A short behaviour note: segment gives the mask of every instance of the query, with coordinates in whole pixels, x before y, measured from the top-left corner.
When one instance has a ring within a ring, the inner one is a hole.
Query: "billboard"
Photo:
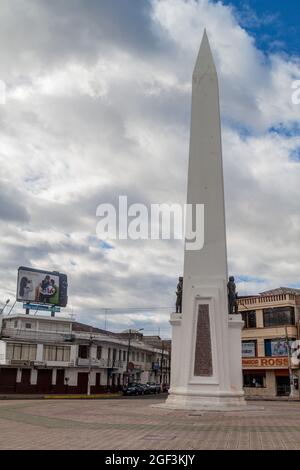
[[[46,271],[21,266],[18,270],[17,291],[17,301],[26,302],[31,302],[43,304],[47,304],[65,307],[67,304],[67,275],[54,271]]]

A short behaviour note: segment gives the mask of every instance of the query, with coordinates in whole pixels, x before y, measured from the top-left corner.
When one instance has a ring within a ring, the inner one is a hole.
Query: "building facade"
[[[300,290],[285,288],[281,288],[265,292],[256,296],[242,297],[238,299],[239,308],[245,324],[242,333],[242,360],[244,389],[247,396],[252,395],[266,397],[286,396],[290,394],[290,381],[292,380],[297,394],[299,394],[299,368],[291,359],[291,349],[287,347],[287,343],[291,346],[295,340],[299,338],[300,298]]]
[[[139,335],[117,334],[72,321],[68,318],[17,314],[18,315],[0,316],[0,393],[28,393],[49,394],[74,393],[81,394],[120,390],[124,384],[135,381],[143,383],[152,382],[161,384],[162,388],[169,380],[169,376],[166,372],[169,368],[170,357],[168,352],[160,347],[159,343],[155,346],[146,342],[143,335]]]

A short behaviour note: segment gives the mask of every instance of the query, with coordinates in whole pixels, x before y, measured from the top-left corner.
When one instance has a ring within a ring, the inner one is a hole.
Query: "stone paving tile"
[[[242,449],[260,450],[265,449],[300,449],[300,403],[286,402],[256,402],[245,411],[239,412],[189,412],[165,410],[149,406],[158,403],[158,400],[104,400],[86,401],[73,399],[56,401],[48,400],[21,400],[0,402],[0,449],[106,449],[110,450],[143,449],[147,450]]]

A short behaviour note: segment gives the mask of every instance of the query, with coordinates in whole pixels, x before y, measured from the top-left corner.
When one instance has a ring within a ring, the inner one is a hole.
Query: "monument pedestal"
[[[184,293],[184,299],[185,311],[181,314],[175,313],[171,314],[170,322],[172,326],[172,370],[169,394],[165,405],[170,408],[189,409],[199,409],[211,407],[245,406],[244,393],[242,386],[241,341],[241,331],[244,323],[240,314],[234,315],[227,315],[226,283],[222,279],[210,278],[202,278],[193,276],[186,279]]]
[[[228,316],[228,353],[229,371],[228,376],[229,380],[224,382],[224,354],[212,353],[212,363],[214,367],[204,376],[195,375],[201,366],[201,354],[199,355],[199,348],[201,344],[197,345],[197,333],[193,344],[187,344],[188,336],[184,333],[183,314],[172,313],[170,321],[172,328],[172,368],[171,385],[166,402],[161,406],[165,408],[187,410],[219,410],[228,411],[245,408],[246,403],[242,386],[241,363],[241,332],[243,325],[240,315]],[[184,364],[184,352],[188,349],[191,355],[194,348],[194,353],[191,362],[192,367],[188,370]],[[211,337],[211,344],[216,342],[217,328],[212,319]],[[201,322],[202,313],[195,316],[195,322]],[[208,351],[203,351],[202,357],[206,362]],[[195,332],[204,325],[194,325]],[[205,367],[210,365],[209,357]]]

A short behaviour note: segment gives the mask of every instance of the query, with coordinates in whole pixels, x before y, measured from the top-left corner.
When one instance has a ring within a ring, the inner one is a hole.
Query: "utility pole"
[[[163,381],[163,367],[164,351],[164,341],[162,341],[161,349],[162,347],[161,354],[161,368],[160,383],[162,389]]]
[[[88,397],[91,393],[90,394],[91,386],[91,358],[91,347],[93,343],[92,339],[93,339],[92,333],[90,331],[89,348],[89,358],[88,375],[88,380],[87,393]]]
[[[131,329],[128,330],[129,335],[128,338],[128,342],[127,359],[126,371],[127,375],[127,386],[129,383],[129,358],[131,342]]]
[[[292,398],[297,398],[298,396],[297,392],[295,388],[294,383],[293,373],[291,365],[291,358],[290,354],[289,341],[287,329],[287,325],[285,325],[285,335],[286,345],[288,356],[288,366],[289,370],[290,388],[290,393],[289,397]]]
[[[107,330],[107,314],[109,309],[107,308],[105,308],[104,311],[105,319],[104,326],[104,330]]]
[[[128,381],[129,384],[129,366],[128,368],[129,362],[129,358],[131,343],[131,337],[132,331],[130,328],[128,331],[129,334],[128,339],[127,362],[126,369]],[[143,329],[145,328],[141,328],[137,330],[134,330],[137,332],[145,330]]]

